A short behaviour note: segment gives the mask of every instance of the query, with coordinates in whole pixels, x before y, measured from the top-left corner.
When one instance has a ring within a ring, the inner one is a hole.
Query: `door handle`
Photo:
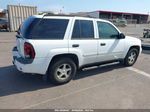
[[[105,43],[101,43],[100,46],[105,46],[107,44]]]
[[[73,44],[72,47],[79,47],[79,44]]]

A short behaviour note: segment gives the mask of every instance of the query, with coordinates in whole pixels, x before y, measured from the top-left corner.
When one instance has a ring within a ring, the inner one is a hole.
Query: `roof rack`
[[[44,12],[43,17],[48,16],[61,16],[74,17],[82,17],[91,18],[95,18],[88,15],[72,15],[60,14],[47,13],[45,13]]]

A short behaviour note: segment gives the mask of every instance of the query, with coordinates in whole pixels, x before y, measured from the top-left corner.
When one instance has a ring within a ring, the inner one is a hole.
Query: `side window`
[[[76,20],[74,26],[72,35],[72,39],[90,39],[94,38],[94,32],[93,21],[87,20]]]
[[[80,21],[78,20],[76,20],[74,24],[73,32],[72,35],[72,39],[79,39],[80,37]]]
[[[99,37],[102,39],[116,39],[118,37],[119,33],[116,29],[115,27],[108,23],[104,22],[99,22],[98,20],[97,25],[98,25]]]
[[[33,26],[32,24],[29,26],[32,26],[27,29],[31,28],[30,29],[30,35],[32,39],[57,39],[55,40],[60,39],[60,40],[64,39],[64,37],[68,24],[69,20],[67,19],[42,19],[41,21],[37,20],[36,22],[36,19],[33,23]]]

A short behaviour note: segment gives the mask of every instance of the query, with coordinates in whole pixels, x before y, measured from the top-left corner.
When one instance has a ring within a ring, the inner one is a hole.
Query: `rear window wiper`
[[[22,34],[19,32],[20,33],[17,32],[16,38],[23,38]]]
[[[16,37],[19,38],[23,38],[17,34]]]

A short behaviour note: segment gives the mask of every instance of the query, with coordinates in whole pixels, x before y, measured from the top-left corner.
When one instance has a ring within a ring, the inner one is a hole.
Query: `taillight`
[[[29,43],[25,42],[24,45],[24,52],[25,58],[32,59],[35,57],[35,52],[33,46]]]

